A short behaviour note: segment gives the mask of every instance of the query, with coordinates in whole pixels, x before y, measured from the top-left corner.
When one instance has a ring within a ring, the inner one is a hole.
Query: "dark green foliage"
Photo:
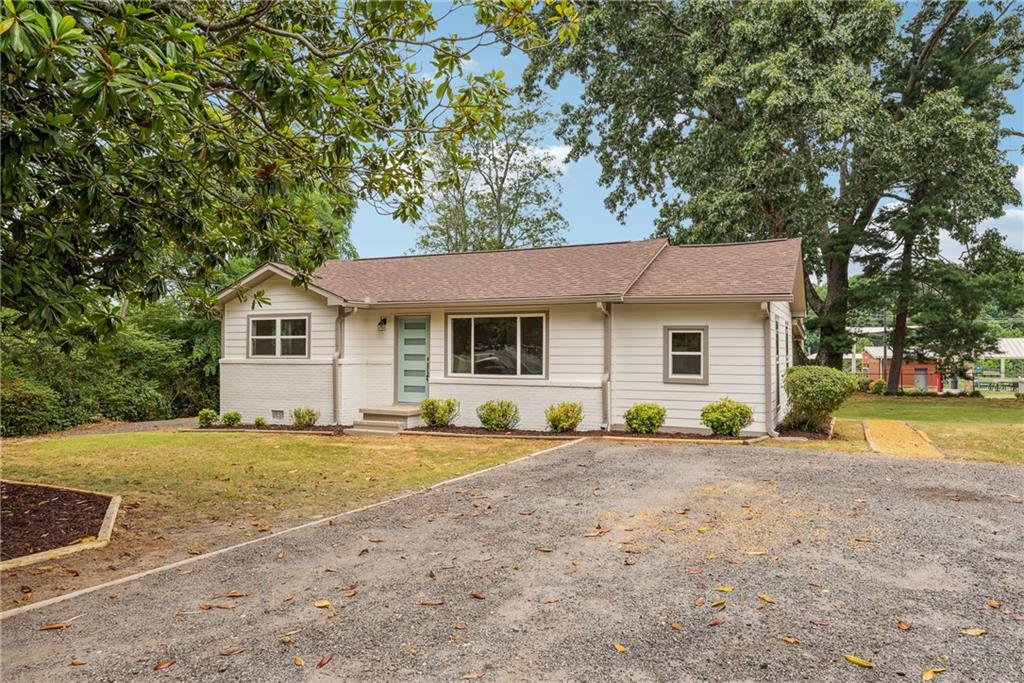
[[[545,411],[545,418],[550,429],[555,432],[566,432],[575,431],[583,419],[584,415],[582,405],[575,402],[561,402],[547,407]]]
[[[518,408],[514,402],[505,400],[488,401],[480,405],[476,412],[481,425],[486,429],[493,431],[505,431],[515,428],[521,419]]]
[[[859,377],[856,378],[858,385],[858,391],[862,392],[866,392],[870,391],[872,383],[871,379],[867,377]]]
[[[66,426],[61,420],[62,414],[59,405],[59,397],[52,389],[40,383],[26,379],[13,379],[2,382],[2,404],[0,404],[0,433],[4,436],[23,436],[44,433]]]
[[[236,411],[230,411],[221,415],[221,422],[224,426],[235,427],[241,425],[242,417],[240,413]]]
[[[740,432],[753,421],[753,411],[748,405],[735,401],[727,396],[718,401],[704,406],[701,412],[701,424],[711,429],[714,435],[739,436]]]
[[[880,395],[885,393],[886,389],[886,384],[885,380],[881,379],[876,379],[870,383],[870,392],[874,394]]]
[[[306,407],[299,407],[292,410],[292,421],[294,426],[300,428],[308,428],[315,425],[319,418],[319,412],[312,408]]]
[[[831,415],[858,388],[855,380],[848,374],[836,369],[819,366],[800,366],[791,368],[786,374],[785,385],[791,405],[791,411],[786,421],[789,427],[819,432],[825,428]]]
[[[624,418],[628,431],[641,434],[656,433],[663,425],[668,412],[665,408],[655,403],[636,403],[625,411]]]
[[[432,427],[447,427],[453,422],[459,411],[459,402],[453,398],[443,399],[427,398],[422,401],[420,405],[421,411],[421,417],[426,425]]]
[[[205,408],[198,412],[198,426],[201,428],[208,428],[214,426],[219,423],[220,417],[215,409]]]

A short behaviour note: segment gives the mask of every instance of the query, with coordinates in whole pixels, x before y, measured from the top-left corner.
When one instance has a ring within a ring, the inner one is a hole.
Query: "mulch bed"
[[[744,441],[744,437],[725,437],[706,434],[697,434],[677,432],[661,432],[654,434],[636,434],[621,430],[592,430],[561,433],[539,430],[525,430],[517,429],[498,432],[487,430],[481,427],[454,426],[444,427],[435,427],[421,426],[411,428],[406,431],[420,431],[459,434],[466,434],[490,436],[524,436],[554,438],[570,438],[616,436],[641,438],[702,440],[733,440],[740,444]]]
[[[778,429],[779,437],[801,437],[810,440],[829,440],[829,434],[822,432],[815,432],[799,430]]]
[[[344,431],[343,427],[336,425],[315,425],[311,427],[305,428],[296,427],[292,425],[272,424],[261,426],[257,426],[250,424],[242,424],[235,426],[215,425],[215,426],[203,428],[205,430],[233,430],[277,431],[298,432],[330,432],[337,435],[341,435]]]
[[[0,520],[2,528],[2,538],[0,542],[0,560],[4,561],[18,557],[68,545],[83,538],[97,535],[110,502],[110,498],[100,495],[40,486],[0,482]]]

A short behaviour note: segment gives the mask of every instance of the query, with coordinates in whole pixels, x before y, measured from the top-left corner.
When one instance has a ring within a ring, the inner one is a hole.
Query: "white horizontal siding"
[[[771,327],[769,331],[771,346],[771,361],[773,366],[777,366],[778,373],[772,371],[770,379],[776,411],[776,424],[782,421],[788,412],[789,401],[785,386],[785,377],[788,369],[792,364],[792,334],[791,327],[792,319],[790,307],[786,302],[772,302],[770,307],[771,315]],[[777,349],[775,335],[777,330],[779,340]],[[776,385],[779,390],[776,394]]]
[[[243,302],[233,298],[224,305],[223,320],[224,330],[223,357],[228,359],[247,358],[248,322],[250,316],[281,315],[310,315],[309,342],[310,359],[329,359],[333,357],[336,337],[335,331],[337,307],[326,305],[324,298],[300,288],[292,287],[288,281],[278,276],[273,276],[253,288],[264,292],[270,300],[268,304],[253,308],[251,298]]]
[[[655,402],[667,408],[666,429],[700,429],[700,411],[707,404],[726,396],[750,405],[756,415],[748,431],[762,433],[765,429],[764,352],[763,318],[758,304],[697,305],[691,304],[667,305],[615,304],[612,313],[612,424],[623,425],[625,409],[638,402]],[[664,383],[664,326],[708,326],[709,380],[708,385]]]

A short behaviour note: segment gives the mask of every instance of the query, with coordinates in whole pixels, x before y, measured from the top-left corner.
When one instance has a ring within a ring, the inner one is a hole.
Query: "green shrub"
[[[225,426],[232,427],[236,427],[240,425],[242,420],[242,417],[240,413],[236,411],[231,411],[223,414],[221,417],[221,423]]]
[[[984,394],[979,390],[974,390],[962,393],[962,396],[970,398],[984,398]]]
[[[292,410],[292,419],[294,427],[303,428],[309,428],[316,424],[319,418],[319,412],[312,408],[306,407],[299,407]]]
[[[420,402],[421,416],[426,425],[432,427],[446,427],[451,425],[459,411],[459,402],[454,398],[448,398],[443,400],[434,398],[427,398]]]
[[[901,395],[908,396],[918,396],[922,394],[918,389],[914,388],[908,388],[906,389],[902,389]]]
[[[655,433],[663,426],[667,413],[665,408],[655,403],[636,403],[624,412],[624,418],[628,431],[642,434]]]
[[[583,419],[584,415],[582,405],[575,402],[561,402],[547,407],[545,411],[545,417],[550,430],[556,432],[566,432],[575,431]]]
[[[520,420],[519,410],[514,402],[505,400],[488,401],[480,405],[476,412],[481,425],[486,429],[493,431],[505,431],[515,428]]]
[[[262,428],[267,426],[267,422],[265,418],[261,417],[256,417],[253,422],[254,427]]]
[[[881,379],[877,379],[870,383],[870,392],[877,395],[882,395],[886,390],[887,386],[885,381]]]
[[[198,416],[198,424],[200,428],[207,428],[212,427],[218,424],[221,418],[215,410],[208,408],[204,408],[199,411]]]
[[[100,390],[97,396],[97,408],[99,413],[112,420],[135,421],[166,419],[171,416],[169,400],[160,390],[155,382],[145,381],[133,381],[129,378],[109,380]]]
[[[871,390],[872,380],[868,377],[857,377],[856,379],[858,386],[858,391],[867,392]]]
[[[21,436],[39,434],[60,428],[61,408],[58,394],[47,386],[31,380],[21,379],[5,380],[0,387],[0,432],[4,436]]]
[[[786,374],[785,385],[790,400],[793,423],[796,427],[813,431],[821,431],[826,426],[831,415],[856,389],[856,383],[847,373],[831,368],[820,366],[798,366],[790,369]]]
[[[751,424],[753,420],[753,411],[748,405],[735,401],[728,397],[724,397],[718,401],[707,405],[701,410],[701,424],[711,429],[714,435],[739,436],[741,430]]]

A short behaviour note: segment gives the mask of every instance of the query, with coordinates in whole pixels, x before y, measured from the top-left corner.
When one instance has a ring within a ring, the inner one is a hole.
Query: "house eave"
[[[295,277],[294,273],[274,263],[265,263],[229,286],[219,291],[215,296],[221,305],[238,296],[238,290],[243,288],[247,289],[255,286],[272,276],[278,276],[290,281]],[[304,288],[324,298],[328,305],[343,305],[347,303],[345,299],[315,284],[310,284]]]

